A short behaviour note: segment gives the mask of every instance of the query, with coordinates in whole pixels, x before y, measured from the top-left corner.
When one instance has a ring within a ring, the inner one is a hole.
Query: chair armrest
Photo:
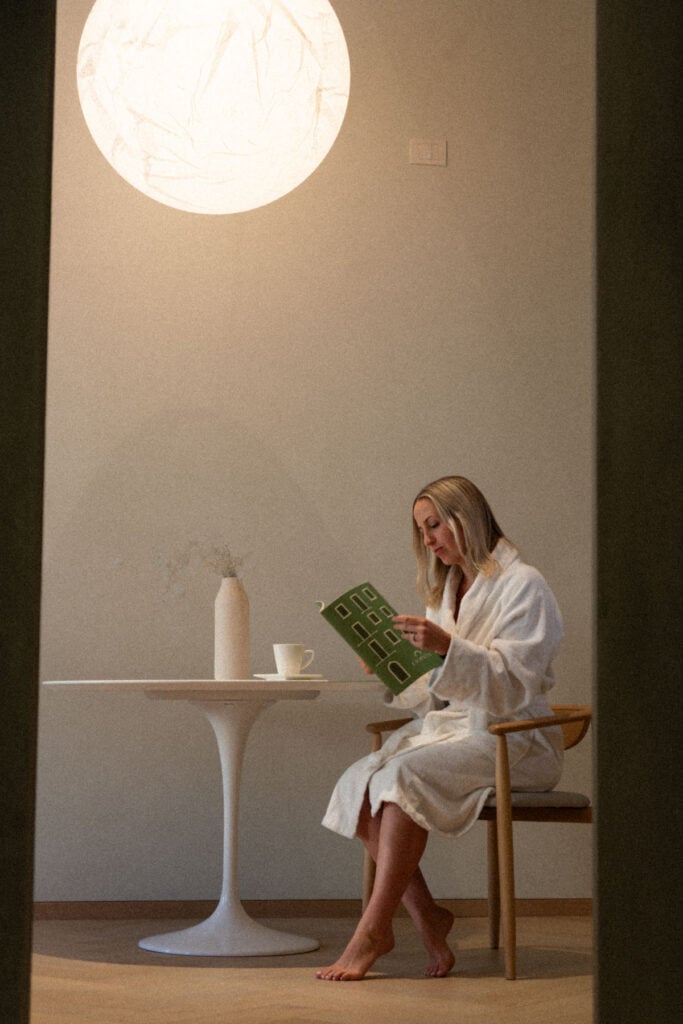
[[[572,746],[583,737],[590,723],[592,714],[590,706],[584,706],[563,710],[558,706],[555,714],[539,718],[496,723],[488,727],[489,733],[503,740],[507,734],[541,728],[560,726],[573,722],[585,724],[566,746]],[[373,750],[377,750],[381,746],[383,733],[394,731],[415,719],[407,717],[368,723],[364,729],[373,736]]]
[[[380,735],[385,732],[389,732],[394,731],[409,722],[413,721],[412,717],[400,718],[368,723],[365,727],[367,732],[373,735]]]
[[[548,727],[556,726],[571,722],[585,722],[586,726],[590,723],[592,714],[590,708],[579,711],[560,712],[556,714],[539,718],[498,723],[488,726],[488,730],[492,735],[501,736],[510,733]]]
[[[488,731],[494,735],[504,735],[509,733],[561,725],[568,722],[579,721],[590,723],[592,715],[591,709],[587,708],[580,710],[574,710],[534,719],[510,721],[493,724],[488,727]],[[408,717],[368,723],[365,728],[368,733],[375,735],[394,731],[414,719]]]
[[[400,718],[383,721],[368,723],[365,730],[372,735],[371,751],[376,752],[381,749],[383,741],[383,733],[395,731],[402,726],[413,720],[412,718]]]

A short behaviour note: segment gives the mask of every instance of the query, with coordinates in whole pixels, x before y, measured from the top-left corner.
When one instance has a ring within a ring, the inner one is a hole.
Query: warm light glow
[[[85,24],[78,55],[78,91],[87,126],[104,156],[124,179],[151,198],[178,209],[210,214],[234,213],[265,205],[294,189],[313,172],[330,150],[344,120],[349,90],[349,61],[344,35],[328,0],[97,0]]]

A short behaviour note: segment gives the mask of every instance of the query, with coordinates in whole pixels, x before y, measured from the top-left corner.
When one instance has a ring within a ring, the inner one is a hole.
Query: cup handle
[[[306,649],[304,652],[304,659],[301,666],[301,671],[305,670],[312,662],[314,658],[314,649]]]

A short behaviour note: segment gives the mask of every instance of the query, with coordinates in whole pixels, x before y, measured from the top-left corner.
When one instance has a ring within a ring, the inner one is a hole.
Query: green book
[[[368,581],[351,589],[328,605],[319,605],[321,614],[342,637],[362,660],[394,694],[399,694],[424,674],[442,665],[443,659],[439,654],[418,649],[400,636],[393,626],[393,616],[398,613]]]

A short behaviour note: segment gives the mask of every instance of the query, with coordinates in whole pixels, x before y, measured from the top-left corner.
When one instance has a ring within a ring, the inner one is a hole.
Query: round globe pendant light
[[[79,98],[87,125],[102,154],[126,181],[155,200],[177,209],[206,214],[225,214],[248,210],[270,203],[298,186],[316,169],[333,145],[345,116],[349,90],[349,57],[342,29],[328,0],[96,0],[84,28],[79,48],[77,76]]]

